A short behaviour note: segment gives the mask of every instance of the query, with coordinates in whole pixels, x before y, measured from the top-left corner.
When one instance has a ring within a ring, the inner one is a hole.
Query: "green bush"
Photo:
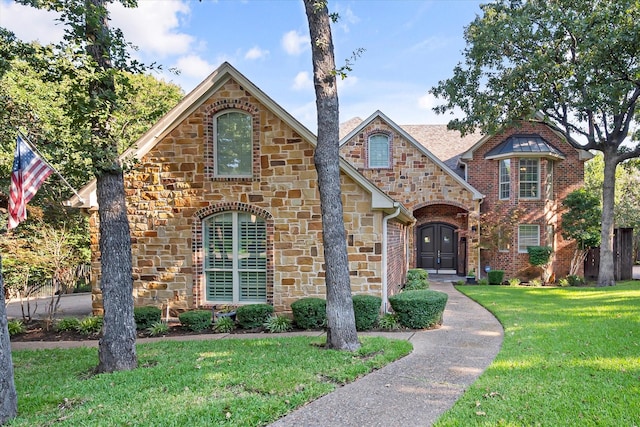
[[[389,301],[401,325],[413,329],[421,329],[431,327],[442,324],[443,314],[448,297],[447,293],[431,290],[416,290],[402,292],[389,298]]]
[[[489,285],[489,280],[485,278],[483,278],[477,281],[478,285],[485,286]]]
[[[102,327],[103,323],[103,318],[98,316],[90,316],[79,320],[77,325],[76,330],[83,335],[90,335],[99,333]]]
[[[148,332],[150,336],[159,336],[164,335],[168,333],[170,328],[167,324],[161,321],[159,321],[152,324],[148,327],[146,328],[147,334]]]
[[[161,322],[161,309],[154,306],[144,306],[140,307],[134,307],[134,318],[137,330],[144,330],[148,328],[157,323]]]
[[[236,313],[236,320],[239,326],[244,329],[251,329],[261,327],[274,311],[273,306],[266,304],[252,304],[248,305],[244,305],[237,308]]]
[[[292,320],[287,317],[283,316],[270,316],[263,325],[268,332],[273,333],[282,333],[291,330],[292,326]]]
[[[210,327],[212,322],[212,315],[211,311],[207,310],[193,310],[182,313],[181,312],[178,316],[180,323],[185,327],[193,331],[198,332],[202,331]]]
[[[414,290],[427,289],[429,288],[428,277],[428,272],[423,269],[416,268],[414,269],[409,269],[407,273],[406,282],[403,290]]]
[[[519,278],[512,278],[508,279],[509,286],[516,286],[520,285],[521,281]]]
[[[213,327],[214,331],[220,333],[228,333],[234,330],[235,326],[235,321],[231,317],[225,316],[227,317],[218,317],[215,321]]]
[[[57,321],[55,325],[55,330],[60,332],[67,331],[74,331],[78,330],[79,320],[80,319],[71,317],[69,318],[63,318]]]
[[[308,297],[296,301],[291,304],[291,307],[295,324],[300,328],[305,329],[320,329],[326,327],[326,300],[319,298]]]
[[[578,286],[583,285],[585,284],[585,280],[583,277],[576,275],[568,275],[566,278],[570,286]]]
[[[549,261],[550,257],[553,252],[552,248],[548,246],[528,246],[527,251],[529,255],[529,261],[531,265],[538,266],[542,266],[546,265]]]
[[[369,295],[355,295],[352,297],[356,328],[359,331],[372,329],[376,324],[378,320],[382,301],[380,297]]]
[[[385,330],[393,330],[397,329],[401,326],[400,325],[395,315],[390,313],[385,313],[378,321],[378,327]]]
[[[25,326],[21,320],[11,320],[7,322],[7,326],[10,338],[12,336],[18,335],[25,332],[26,330]]]
[[[488,276],[489,284],[492,285],[500,285],[503,283],[504,277],[504,273],[506,273],[502,270],[492,270],[488,272]]]

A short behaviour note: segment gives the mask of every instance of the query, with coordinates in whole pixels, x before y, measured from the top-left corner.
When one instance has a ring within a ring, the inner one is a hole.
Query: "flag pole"
[[[72,191],[78,198],[80,202],[84,203],[84,200],[75,189],[75,188],[71,186],[69,182],[58,172],[56,168],[53,167],[39,151],[31,141],[19,130],[17,130],[19,134],[27,145],[34,151],[39,155],[43,162],[47,164],[60,178]]]

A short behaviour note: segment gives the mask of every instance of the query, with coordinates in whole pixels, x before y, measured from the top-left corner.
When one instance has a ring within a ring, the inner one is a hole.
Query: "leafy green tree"
[[[583,265],[589,250],[600,245],[600,220],[601,216],[600,199],[596,194],[590,192],[585,189],[579,189],[569,194],[562,202],[567,211],[562,214],[562,235],[564,239],[576,241],[576,245],[570,266],[570,275],[577,275],[579,268]]]
[[[327,348],[354,351],[360,347],[357,334],[352,300],[341,194],[339,159],[339,118],[335,60],[329,17],[326,0],[303,0],[310,30],[318,124],[317,144],[314,157],[320,195],[326,276],[327,309]]]
[[[570,144],[579,149],[602,151],[604,162],[603,200],[599,286],[614,285],[612,241],[614,221],[615,173],[618,164],[640,155],[637,133],[633,133],[634,118],[638,112],[637,100],[640,95],[640,3],[635,0],[605,0],[594,2],[582,2],[570,0],[545,1],[541,0],[516,1],[500,0],[482,6],[483,15],[476,18],[465,30],[466,48],[464,52],[465,62],[455,67],[452,78],[440,82],[431,92],[446,101],[435,109],[442,114],[459,106],[466,118],[452,120],[449,125],[466,133],[478,127],[489,133],[523,118],[531,118],[538,112],[564,135]],[[629,138],[629,144],[622,144]]]

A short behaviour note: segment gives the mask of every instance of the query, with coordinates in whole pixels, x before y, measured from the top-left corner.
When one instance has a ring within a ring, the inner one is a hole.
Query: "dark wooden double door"
[[[441,223],[434,223],[421,226],[417,232],[418,241],[416,246],[418,250],[418,263],[417,267],[425,269],[432,273],[439,274],[455,274],[457,271],[457,237],[455,231],[455,227]]]

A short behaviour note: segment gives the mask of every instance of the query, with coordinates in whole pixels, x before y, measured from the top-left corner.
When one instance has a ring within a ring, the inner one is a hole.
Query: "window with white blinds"
[[[266,250],[266,224],[264,219],[248,213],[234,211],[212,215],[204,220],[204,248],[205,252],[204,269],[206,281],[206,301],[214,303],[266,302],[266,281],[267,273]]]

